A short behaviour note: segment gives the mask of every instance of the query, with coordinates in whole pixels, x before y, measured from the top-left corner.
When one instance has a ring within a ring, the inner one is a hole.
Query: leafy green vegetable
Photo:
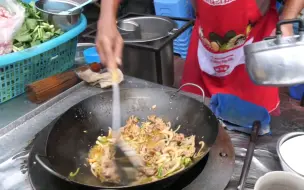
[[[20,0],[17,1],[25,8],[25,20],[22,26],[19,31],[15,34],[13,44],[13,50],[14,52],[23,50],[38,45],[51,39],[59,36],[64,33],[60,29],[56,29],[53,25],[48,23],[41,18],[41,13],[35,8],[35,4],[36,3],[32,2],[29,4],[24,3]]]
[[[31,30],[34,30],[36,27],[38,23],[36,19],[33,19],[29,18],[25,20],[27,28]]]
[[[15,36],[15,40],[17,40],[19,42],[31,42],[32,38],[30,34],[24,34],[22,35],[17,35]]]

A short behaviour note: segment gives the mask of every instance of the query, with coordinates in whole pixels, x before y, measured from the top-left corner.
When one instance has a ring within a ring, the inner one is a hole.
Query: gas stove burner
[[[196,189],[205,190],[217,190],[224,189],[228,183],[233,172],[235,156],[233,147],[229,136],[224,129],[220,127],[219,134],[215,144],[207,156],[194,167],[179,177],[166,187],[157,187],[158,190],[198,190]],[[51,190],[90,190],[93,188],[86,188],[71,184],[50,174],[41,166],[35,161],[35,154],[43,152],[45,148],[48,135],[56,120],[55,120],[38,134],[36,139],[34,140],[34,144],[29,157],[29,177],[33,190],[40,190],[46,189]],[[149,190],[146,187],[145,190]]]

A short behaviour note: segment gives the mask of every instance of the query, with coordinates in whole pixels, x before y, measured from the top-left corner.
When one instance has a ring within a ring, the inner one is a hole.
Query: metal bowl
[[[298,175],[302,177],[304,177],[304,176],[297,172],[288,165],[288,164],[283,158],[280,151],[280,146],[281,148],[282,144],[290,139],[291,139],[295,137],[304,135],[304,132],[292,132],[284,135],[279,139],[277,143],[276,150],[280,160],[281,165],[283,170],[286,171],[291,172]]]
[[[134,17],[122,19],[117,22],[117,27],[124,40],[124,42],[131,43],[154,42],[158,40],[162,39],[170,35],[174,34],[174,32],[178,30],[177,27],[177,23],[169,18],[157,16],[136,16],[138,17]]]
[[[61,15],[57,14],[63,11],[66,11],[78,5],[77,3],[71,1],[65,0],[40,0],[35,3],[36,8],[40,11],[42,12],[42,16],[44,20],[49,22],[50,23],[55,25],[55,27],[59,28],[65,32],[71,29],[77,25],[78,25],[80,21],[80,17],[83,9],[80,9],[68,14]]]

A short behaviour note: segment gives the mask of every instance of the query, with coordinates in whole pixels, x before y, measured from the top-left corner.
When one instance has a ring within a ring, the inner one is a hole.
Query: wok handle
[[[255,143],[256,143],[258,137],[258,133],[260,129],[261,125],[261,122],[259,121],[255,121],[253,124],[252,130],[250,138],[250,140],[246,154],[246,155],[240,178],[238,189],[239,190],[244,190],[246,181],[249,171],[250,167],[254,152],[255,147]]]
[[[182,85],[181,85],[179,89],[178,88],[177,92],[181,91],[183,87],[188,86],[193,86],[197,88],[202,92],[202,97],[203,95],[202,100],[203,98],[203,104],[205,101],[205,93],[203,89],[198,85],[193,83],[186,83]]]
[[[46,156],[40,156],[42,155],[36,154],[35,153],[35,158],[38,163],[46,170],[50,173],[59,178],[65,180],[69,182],[70,182],[72,181],[67,178],[68,177],[63,176],[60,174],[54,171],[54,170],[47,166],[48,165],[44,163],[41,158],[42,157],[45,159],[48,159],[44,157]]]

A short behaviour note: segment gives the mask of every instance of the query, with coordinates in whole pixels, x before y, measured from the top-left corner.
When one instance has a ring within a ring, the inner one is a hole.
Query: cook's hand
[[[292,24],[285,24],[287,25],[282,25],[281,28],[283,36],[290,36],[294,35],[293,26]]]
[[[286,24],[281,26],[282,35],[283,37],[290,36],[294,35],[293,26],[292,24]],[[275,36],[276,30],[277,29],[274,29],[271,34],[271,36]]]
[[[117,68],[117,64],[121,65],[121,61],[123,46],[124,45],[123,40],[120,34],[117,29],[116,22],[115,20],[106,18],[101,18],[98,22],[98,30],[97,34],[96,43],[97,50],[103,64],[105,64],[108,68],[112,69]]]

